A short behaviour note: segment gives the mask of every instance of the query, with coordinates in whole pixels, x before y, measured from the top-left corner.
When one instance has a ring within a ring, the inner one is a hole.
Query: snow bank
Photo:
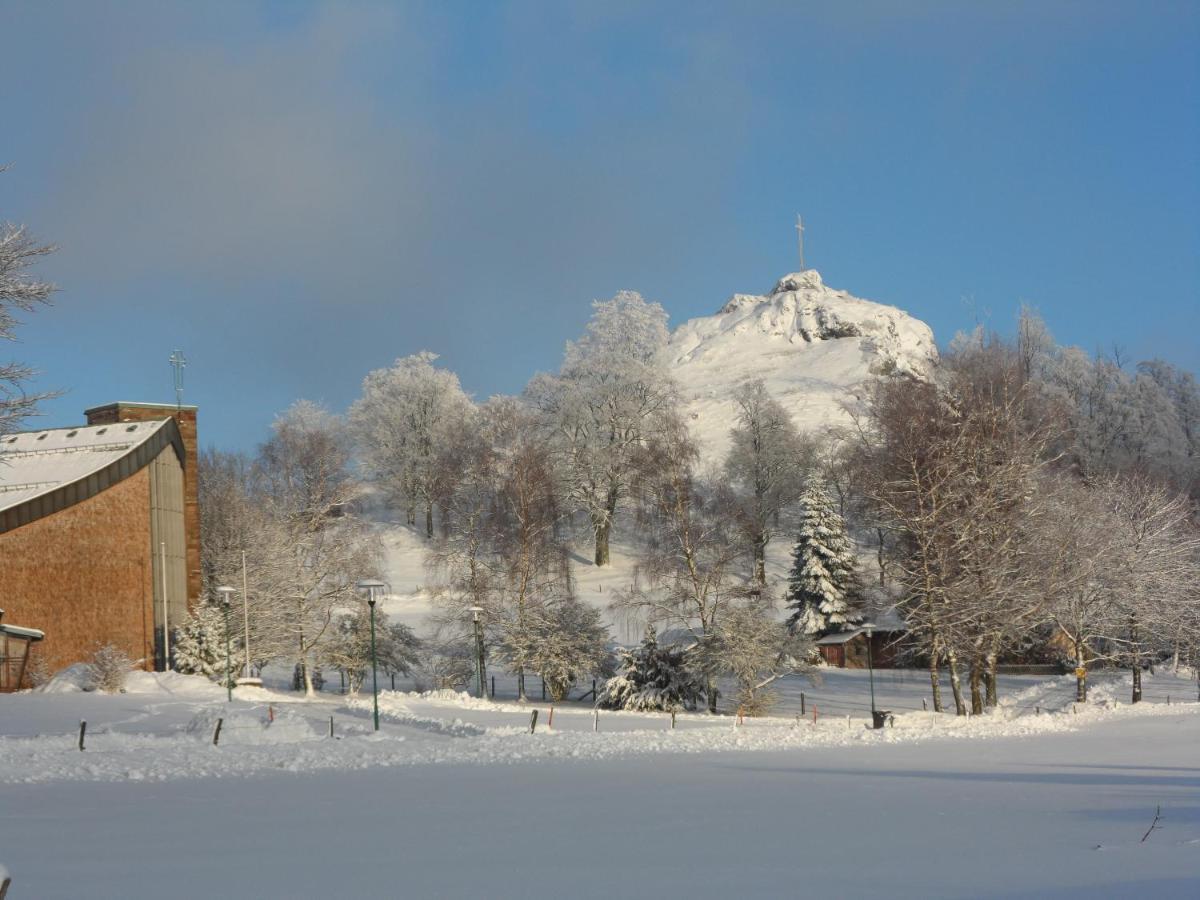
[[[321,737],[311,721],[291,712],[283,711],[275,714],[273,720],[267,713],[235,712],[219,708],[211,708],[198,713],[186,726],[185,731],[191,737],[211,742],[215,732],[218,719],[222,720],[218,746],[255,746],[287,744],[313,740]]]
[[[90,690],[91,678],[88,666],[82,663],[77,663],[66,668],[57,673],[44,684],[33,689],[33,693],[47,693],[52,694],[75,693]]]

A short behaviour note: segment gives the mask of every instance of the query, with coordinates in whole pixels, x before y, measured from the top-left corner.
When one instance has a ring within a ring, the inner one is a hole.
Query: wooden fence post
[[[593,732],[598,732],[598,718],[599,712],[598,707],[593,709]]]
[[[547,728],[552,728],[553,725],[554,707],[555,706],[551,705],[548,716],[547,723]]]
[[[817,721],[818,717],[818,709],[817,705],[814,705],[813,713],[812,718],[814,725]]]
[[[676,710],[672,709],[671,712],[671,730],[675,730],[676,724]]]

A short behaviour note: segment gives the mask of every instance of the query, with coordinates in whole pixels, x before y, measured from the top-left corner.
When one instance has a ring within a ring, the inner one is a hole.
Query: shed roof
[[[815,645],[837,645],[844,644],[869,631],[880,633],[891,633],[908,631],[907,627],[902,625],[898,626],[872,624],[868,626],[858,627],[847,631],[831,634],[817,640]]]

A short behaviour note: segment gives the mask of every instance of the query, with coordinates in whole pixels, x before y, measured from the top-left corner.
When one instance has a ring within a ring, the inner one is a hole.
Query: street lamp
[[[357,584],[358,589],[368,591],[368,604],[370,612],[370,633],[373,686],[373,716],[374,730],[379,731],[379,718],[375,623],[376,590],[384,590],[387,586],[384,582],[376,580],[360,580]]]
[[[227,701],[232,702],[231,655],[231,637],[229,623],[230,595],[236,592],[234,588],[227,586],[221,586],[216,589],[221,596],[221,603],[224,615],[224,625],[226,640],[226,665],[225,680],[227,688]]]
[[[469,608],[473,615],[473,622],[476,652],[477,686],[479,699],[485,699],[485,682],[486,678],[485,669],[484,647],[482,623],[480,615],[484,608],[477,606],[473,606]]]
[[[873,674],[873,655],[872,646],[873,628],[869,626],[866,628],[867,648],[867,655],[869,674],[872,720],[872,724],[874,728],[880,727],[877,714],[875,696]]]

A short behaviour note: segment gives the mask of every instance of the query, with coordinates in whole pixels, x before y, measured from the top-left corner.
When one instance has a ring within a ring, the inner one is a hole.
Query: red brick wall
[[[201,589],[201,561],[200,522],[198,501],[197,426],[197,413],[195,409],[178,409],[174,406],[131,406],[117,403],[88,410],[88,425],[113,424],[118,422],[145,421],[174,418],[178,424],[186,455],[184,471],[186,548],[188,585],[187,592],[189,609],[194,608],[198,601]]]
[[[152,566],[150,558],[150,487],[148,466],[95,496],[52,515],[0,535],[0,603],[6,623],[45,630],[46,640],[34,645],[34,655],[44,658],[53,671],[88,657],[97,643],[114,643],[136,659],[145,659],[145,668],[152,668],[154,653]],[[163,452],[174,453],[169,446]]]

